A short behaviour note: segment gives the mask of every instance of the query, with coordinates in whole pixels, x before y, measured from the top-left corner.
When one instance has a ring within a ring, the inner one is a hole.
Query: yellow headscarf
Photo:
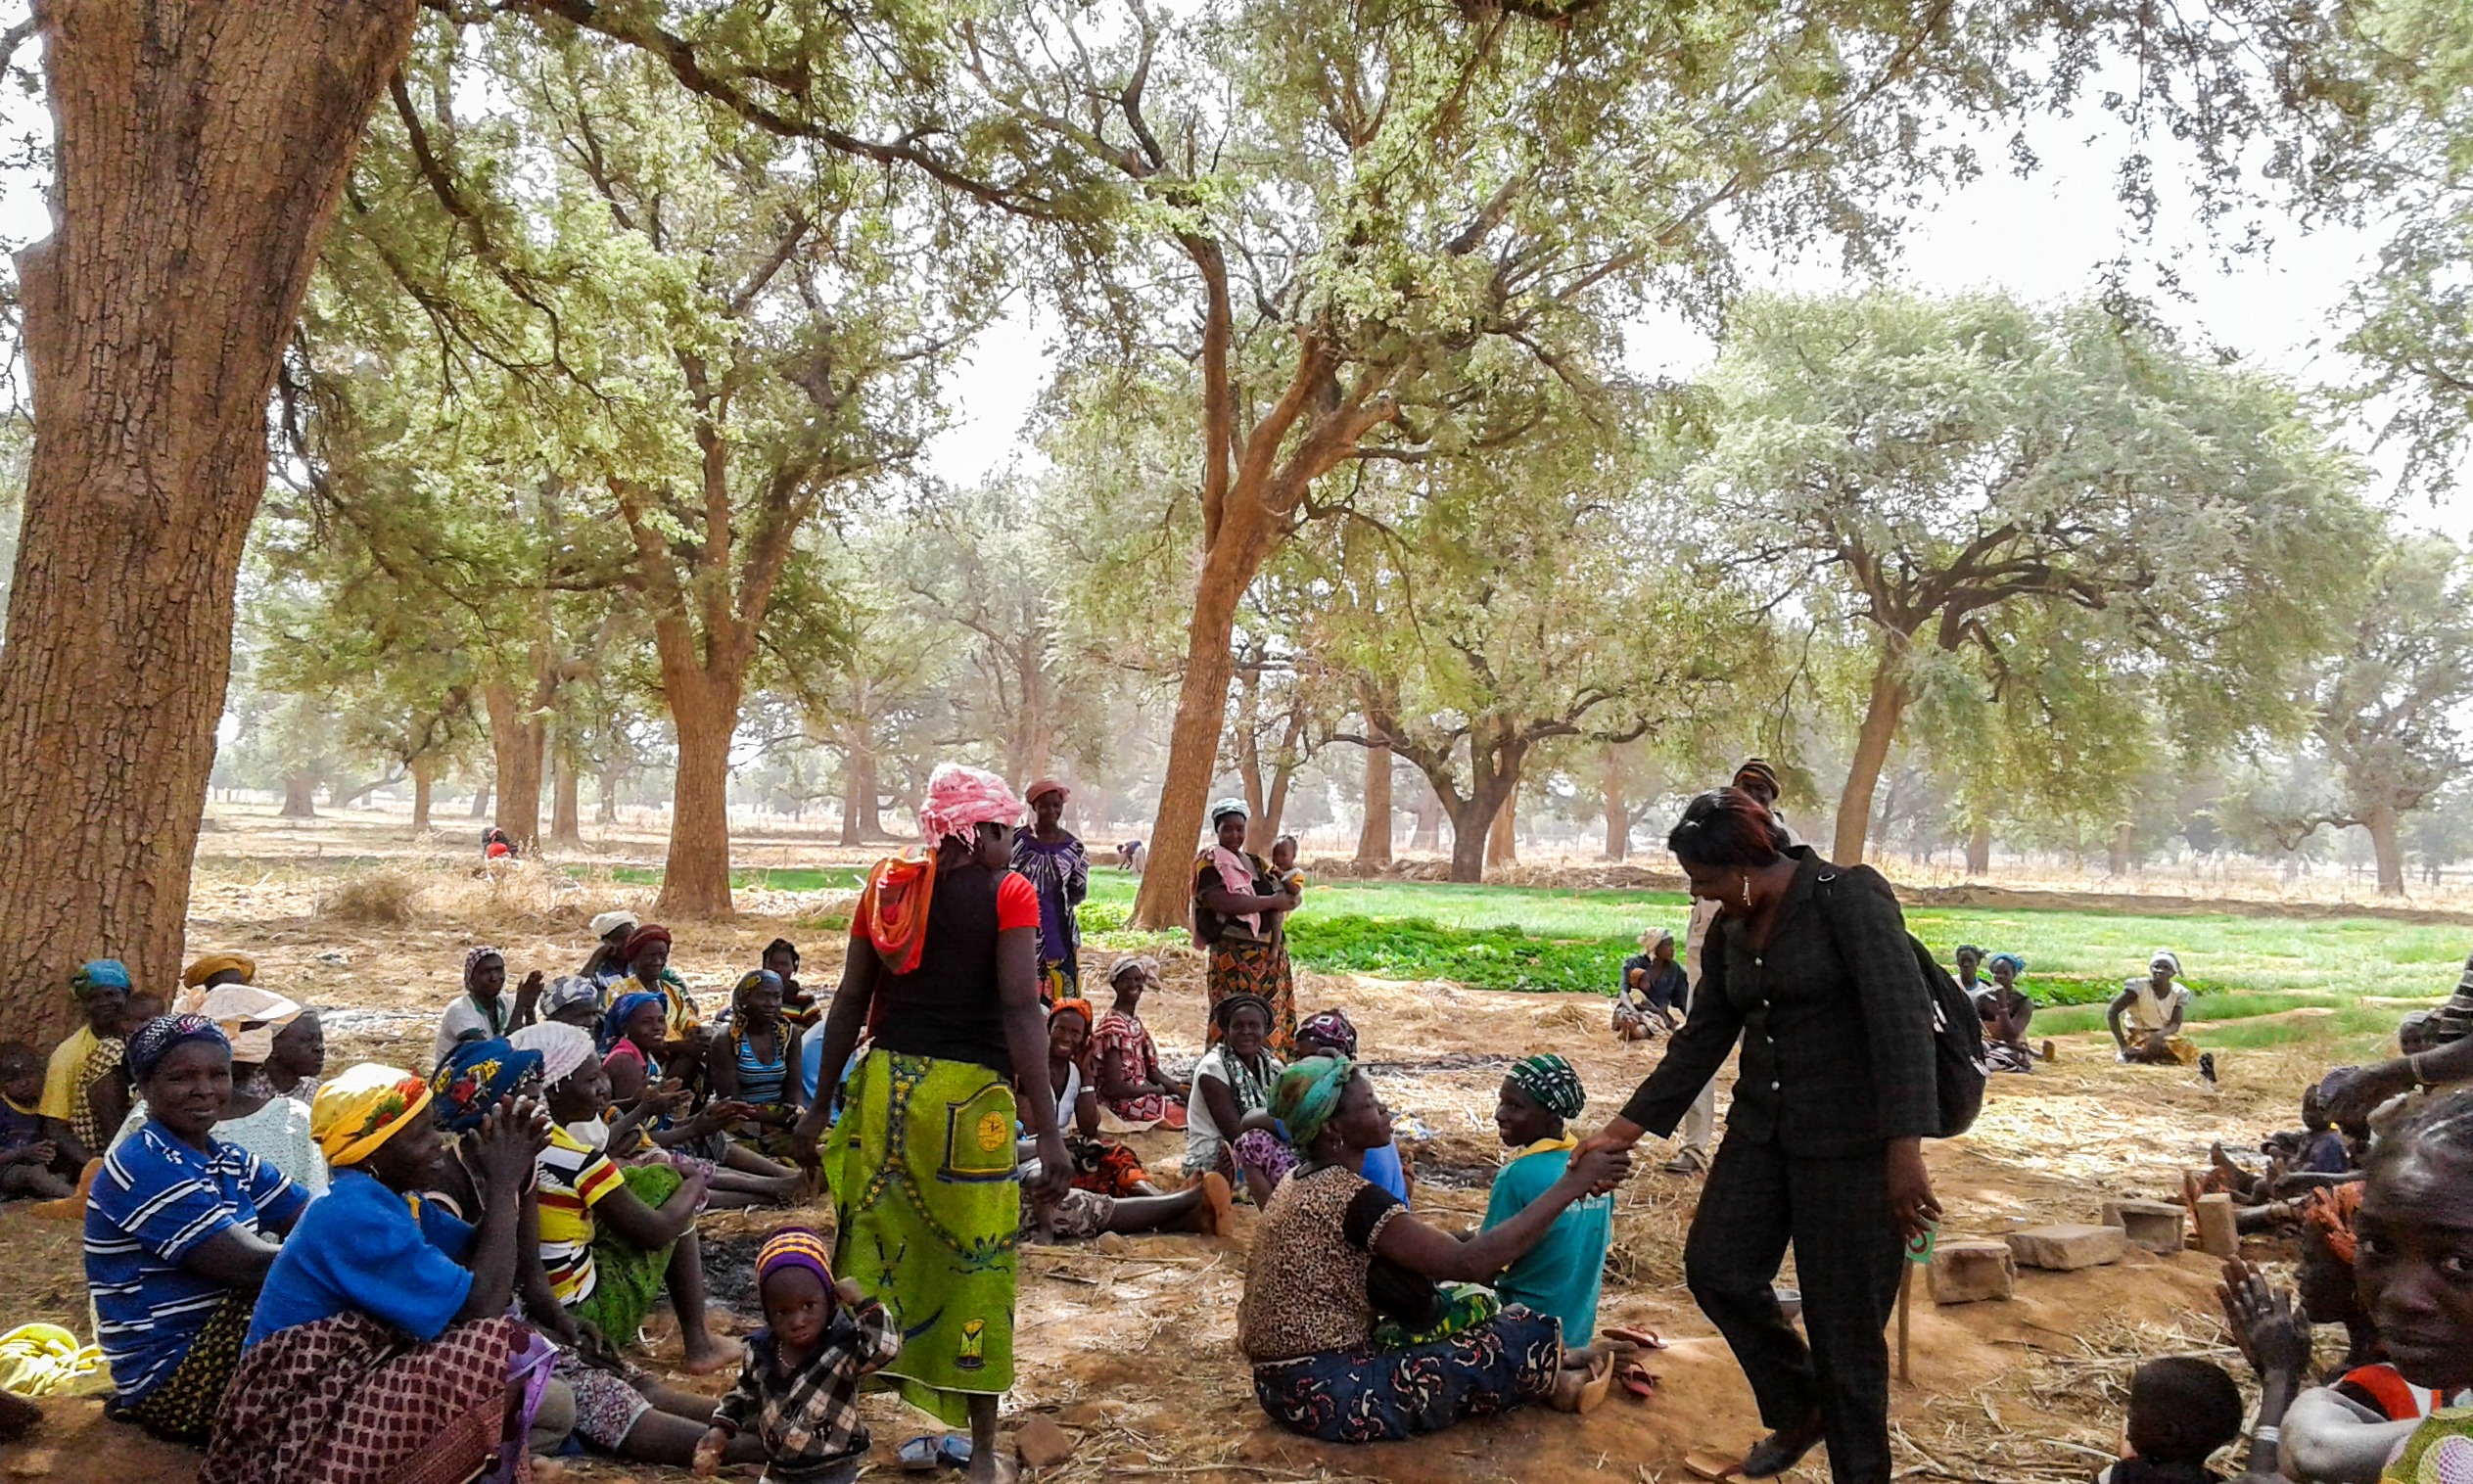
[[[357,1064],[318,1089],[311,1110],[311,1132],[331,1167],[342,1169],[364,1160],[429,1108],[433,1095],[428,1082],[404,1070],[371,1063]]]
[[[197,988],[216,974],[229,971],[238,971],[244,984],[254,982],[256,967],[254,959],[242,954],[223,952],[205,955],[194,961],[183,972],[182,983],[185,988]]]

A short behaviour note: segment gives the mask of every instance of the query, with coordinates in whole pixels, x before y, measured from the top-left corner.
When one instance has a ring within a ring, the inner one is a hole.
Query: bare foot
[[[736,1363],[740,1358],[739,1352],[723,1345],[710,1333],[700,1330],[691,1334],[682,1334],[683,1368],[691,1375],[711,1374]]]
[[[1003,1456],[999,1448],[982,1451],[975,1451],[966,1475],[969,1484],[1013,1484],[1018,1477],[1018,1470],[1013,1460]]]

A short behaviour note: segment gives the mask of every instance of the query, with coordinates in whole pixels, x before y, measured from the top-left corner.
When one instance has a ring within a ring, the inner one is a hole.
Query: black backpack
[[[1980,1016],[1972,1000],[1926,945],[1909,932],[1907,936],[1921,983],[1932,1003],[1938,1138],[1953,1137],[1968,1132],[1983,1108],[1989,1069]],[[1836,939],[1836,910],[1830,885],[1837,879],[1834,871],[1818,877],[1824,914]]]

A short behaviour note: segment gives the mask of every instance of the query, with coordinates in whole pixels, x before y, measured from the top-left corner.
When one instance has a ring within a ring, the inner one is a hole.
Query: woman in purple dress
[[[1011,868],[1028,880],[1036,891],[1040,913],[1038,952],[1043,1003],[1051,1005],[1060,999],[1079,997],[1078,926],[1075,910],[1088,893],[1089,862],[1084,844],[1061,826],[1060,818],[1069,791],[1058,779],[1041,778],[1030,785],[1026,801],[1032,810],[1032,822],[1015,830]]]

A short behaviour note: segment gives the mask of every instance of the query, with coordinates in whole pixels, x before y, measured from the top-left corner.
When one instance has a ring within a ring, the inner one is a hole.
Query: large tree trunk
[[[1868,703],[1838,808],[1832,857],[1836,863],[1851,866],[1863,861],[1875,793],[1907,698],[1900,672],[1904,637],[1893,635],[1885,640],[1872,683]]]
[[[2387,896],[2402,896],[2404,891],[2404,878],[2399,839],[2399,813],[2391,804],[2382,803],[2371,807],[2362,822],[2371,837],[2376,863],[2379,894]]]
[[[577,768],[565,758],[563,745],[553,760],[553,807],[552,843],[557,846],[574,848],[583,846],[580,818],[580,782]]]
[[[880,797],[877,762],[872,750],[854,746],[846,750],[840,845],[857,846],[882,835],[878,806]]]
[[[1494,815],[1486,835],[1484,862],[1488,870],[1515,864],[1517,859],[1516,833],[1516,791],[1506,795]]]
[[[1481,801],[1472,800],[1453,805],[1445,805],[1443,812],[1451,821],[1452,835],[1448,880],[1459,883],[1477,883],[1483,880],[1491,821],[1499,812],[1499,805],[1488,805]]]
[[[615,826],[619,821],[618,810],[620,786],[629,768],[621,764],[603,763],[596,765],[596,823],[605,826]]]
[[[1412,851],[1430,852],[1439,850],[1442,821],[1445,816],[1445,808],[1440,796],[1429,787],[1419,803],[1410,845]]]
[[[1167,769],[1147,846],[1158,860],[1189,859],[1199,844],[1222,731],[1233,664],[1230,645],[1237,600],[1259,563],[1236,560],[1235,552],[1215,551],[1207,557],[1194,599],[1184,676],[1171,732]],[[1190,896],[1189,874],[1181,870],[1158,870],[1144,873],[1129,924],[1137,929],[1169,930],[1186,921]]]
[[[738,674],[694,669],[686,656],[677,664],[664,654],[664,681],[678,748],[669,847],[658,909],[675,915],[724,916],[731,912],[727,805],[728,754],[738,716],[741,684]]]
[[[2132,862],[2133,827],[2127,820],[2116,823],[2109,847],[2108,856],[2108,874],[2115,879],[2124,878],[2130,874]]]
[[[421,758],[408,765],[414,787],[412,809],[412,831],[416,838],[430,829],[434,786],[438,770],[437,763]]]
[[[494,795],[490,780],[484,780],[477,785],[470,809],[470,817],[477,820],[490,818]]]
[[[314,796],[318,781],[313,774],[291,774],[284,777],[284,801],[278,817],[295,818],[317,818]]]
[[[1392,776],[1393,755],[1388,745],[1366,748],[1363,819],[1355,859],[1360,866],[1385,866],[1392,862]]]
[[[140,983],[170,983],[180,967],[191,874],[229,671],[237,566],[266,479],[266,401],[322,237],[370,109],[411,39],[416,0],[271,0],[241,6],[167,0],[47,0],[37,9],[53,131],[52,236],[18,255],[24,362],[30,377],[34,428],[0,671],[0,974],[15,1033],[47,1045],[69,1017],[61,987],[79,962],[105,953],[124,959]]]
[[[1992,830],[1988,819],[1978,818],[1972,826],[1967,843],[1965,871],[1968,879],[1981,879],[1988,874],[1992,842]]]
[[[1630,821],[1624,791],[1624,776],[1614,749],[1610,744],[1603,749],[1601,761],[1601,788],[1605,832],[1604,859],[1619,863],[1627,858]]]
[[[529,853],[538,843],[540,796],[547,728],[537,710],[524,706],[511,684],[492,682],[485,690],[495,771],[496,815],[494,822],[508,833],[518,850]]]

